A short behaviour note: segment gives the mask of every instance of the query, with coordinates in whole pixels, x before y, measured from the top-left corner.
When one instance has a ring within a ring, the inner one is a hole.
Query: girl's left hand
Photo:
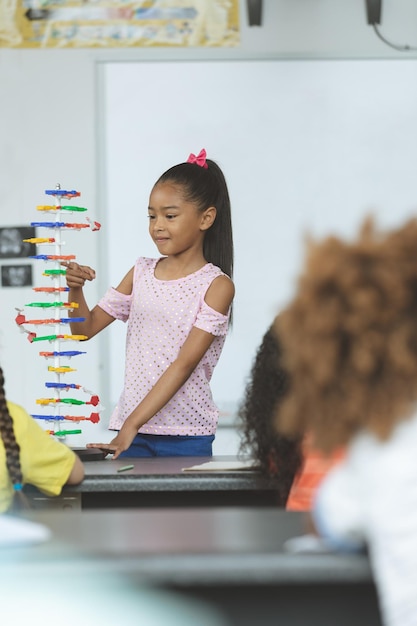
[[[90,281],[94,280],[96,276],[95,270],[88,266],[84,266],[74,262],[61,261],[60,265],[66,267],[66,278],[67,286],[74,289],[77,288],[82,288],[87,280]]]
[[[113,460],[117,459],[121,453],[127,450],[130,446],[137,433],[137,428],[132,429],[126,422],[117,435],[111,442],[106,444],[100,443],[91,443],[86,445],[87,448],[97,448],[101,450],[106,454],[113,454]]]

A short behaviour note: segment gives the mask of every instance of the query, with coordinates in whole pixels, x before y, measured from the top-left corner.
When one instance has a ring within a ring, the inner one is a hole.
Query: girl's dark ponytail
[[[231,206],[229,194],[226,182],[223,173],[217,164],[213,161],[207,160],[209,174],[215,182],[213,186],[216,190],[216,197],[213,203],[217,210],[216,219],[211,228],[207,231],[204,242],[204,255],[207,260],[220,268],[226,274],[231,278],[233,277],[233,270],[234,254],[231,215]]]

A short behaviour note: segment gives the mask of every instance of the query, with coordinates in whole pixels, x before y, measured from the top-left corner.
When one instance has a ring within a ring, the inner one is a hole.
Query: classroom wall
[[[276,60],[178,62],[108,63],[102,69],[105,135],[107,251],[111,284],[116,285],[138,255],[154,257],[157,251],[148,231],[147,207],[150,188],[163,169],[184,158],[183,150],[198,150],[202,145],[224,170],[231,196],[235,260],[234,282],[236,287],[233,324],[211,383],[214,397],[223,417],[236,415],[237,402],[244,394],[247,374],[264,333],[275,316],[292,297],[304,254],[304,234],[320,238],[331,233],[347,236],[355,234],[365,214],[372,211],[380,226],[392,227],[415,214],[417,207],[415,177],[417,122],[417,62],[389,60]],[[117,347],[123,344],[125,328],[120,323],[109,328],[111,360],[107,387],[115,404],[122,386],[124,355]],[[142,85],[150,85],[153,114],[149,116]],[[123,248],[112,245],[115,240],[124,241]],[[261,92],[264,98],[252,97]]]
[[[394,50],[381,42],[366,23],[365,3],[358,0],[264,0],[263,27],[247,27],[245,2],[241,2],[242,42],[238,49],[203,49],[57,50],[26,50],[0,49],[0,226],[24,226],[39,218],[35,206],[47,202],[43,191],[58,184],[81,191],[81,203],[89,209],[89,216],[100,221],[105,218],[101,161],[103,148],[97,99],[99,95],[97,87],[98,68],[103,64],[116,61],[191,60],[355,58],[398,59],[416,57],[415,51],[405,53]],[[0,288],[0,362],[5,372],[7,396],[34,412],[34,399],[44,395],[45,363],[38,355],[38,346],[29,343],[14,323],[15,309],[34,299],[30,288]],[[79,260],[98,269],[98,279],[88,287],[88,300],[93,304],[108,285],[108,270],[102,232],[82,231],[65,235],[68,253],[76,253]],[[395,42],[417,45],[417,6],[413,0],[385,0],[381,30]],[[78,377],[85,387],[106,398],[104,383],[109,357],[105,341],[99,336],[86,344],[88,355],[77,360]],[[66,439],[70,445],[80,445],[89,440],[109,438],[106,427],[111,406],[106,406],[100,426],[83,426],[83,435]],[[218,447],[219,452],[225,452],[237,444],[227,433],[225,447]],[[40,266],[34,264],[35,284],[40,284]]]

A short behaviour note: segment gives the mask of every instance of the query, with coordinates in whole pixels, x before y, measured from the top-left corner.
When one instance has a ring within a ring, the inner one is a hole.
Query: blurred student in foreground
[[[294,299],[276,321],[276,330],[282,341],[285,365],[291,380],[291,385],[276,414],[276,427],[282,435],[294,437],[309,431],[314,446],[326,454],[344,447],[346,456],[323,480],[316,494],[312,516],[318,532],[333,548],[347,550],[368,548],[385,626],[408,626],[417,624],[417,464],[415,460],[417,447],[417,218],[387,233],[378,231],[371,220],[365,221],[356,240],[350,243],[334,236],[310,245],[305,266]]]
[[[281,349],[277,338],[272,328],[269,328],[263,337],[254,359],[243,400],[239,408],[238,415],[240,421],[241,439],[241,452],[249,453],[258,463],[262,475],[275,480],[278,486],[277,501],[277,506],[285,506],[295,476],[301,465],[301,450],[300,437],[293,438],[282,436],[274,430],[273,415],[288,388],[288,375],[281,363]]]
[[[240,452],[249,454],[258,462],[261,473],[266,477],[275,481],[277,486],[277,505],[293,511],[310,511],[313,498],[318,486],[330,468],[334,466],[344,454],[339,449],[330,455],[325,455],[311,446],[311,438],[307,435],[285,436],[276,431],[273,419],[290,387],[289,374],[283,364],[281,343],[276,332],[277,319],[265,333],[255,356],[238,414],[240,420],[241,440]]]
[[[22,508],[28,508],[28,504],[22,490],[24,485],[28,483],[33,485],[49,496],[55,496],[60,494],[64,484],[78,484],[84,479],[84,467],[78,456],[67,446],[55,440],[39,426],[31,416],[20,406],[6,400],[4,386],[4,378],[2,369],[0,369],[0,513],[12,510],[17,511]]]

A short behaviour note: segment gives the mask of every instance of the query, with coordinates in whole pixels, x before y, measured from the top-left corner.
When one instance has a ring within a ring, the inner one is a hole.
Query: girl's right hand
[[[71,288],[82,288],[87,280],[91,281],[96,277],[95,270],[88,266],[83,266],[78,264],[74,262],[70,262],[62,261],[61,264],[62,266],[66,267],[66,278],[67,286]]]
[[[97,443],[90,443],[85,446],[88,448],[98,448],[106,454],[113,454],[113,460],[117,459],[121,453],[125,451],[129,448],[138,432],[138,428],[134,426],[128,418],[125,422],[115,438],[109,444]]]

